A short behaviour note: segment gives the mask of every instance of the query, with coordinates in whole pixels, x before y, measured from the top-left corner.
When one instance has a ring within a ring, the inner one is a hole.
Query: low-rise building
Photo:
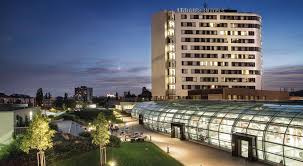
[[[17,94],[7,95],[3,93],[0,93],[0,104],[28,104],[29,106],[33,106],[35,103],[35,98],[33,97],[27,96],[29,95]]]
[[[115,107],[117,110],[124,111],[128,113],[132,113],[131,112],[133,108],[137,102],[120,102],[120,103],[115,105]]]
[[[18,105],[5,104],[1,104],[0,107],[0,145],[6,145],[10,143],[13,139],[13,133],[17,134],[24,131],[27,127],[26,127],[30,121],[31,121],[33,116],[39,109],[34,107],[30,108],[27,108],[21,107],[25,105],[16,104]]]
[[[289,94],[287,91],[279,91],[259,90],[252,89],[238,88],[222,88],[218,89],[212,89],[198,90],[194,90],[188,91],[188,98],[191,99],[195,99],[216,100],[232,100],[251,101],[259,101],[257,100],[266,101],[286,101],[290,99]]]
[[[75,88],[75,96],[74,94],[75,99],[79,101],[90,102],[92,101],[93,93],[93,88],[91,88],[84,86],[79,87]]]

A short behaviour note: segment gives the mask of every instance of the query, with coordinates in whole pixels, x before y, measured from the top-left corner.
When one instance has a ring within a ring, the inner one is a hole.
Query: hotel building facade
[[[262,89],[262,74],[261,33],[261,18],[258,14],[237,12],[236,10],[211,10],[197,11],[193,12],[185,9],[179,10],[177,11],[162,11],[155,14],[152,19],[152,92],[154,100],[173,99],[185,98],[188,94],[188,90],[227,88],[237,88]]]

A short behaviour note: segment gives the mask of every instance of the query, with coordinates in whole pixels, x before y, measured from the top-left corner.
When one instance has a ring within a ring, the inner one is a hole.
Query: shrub
[[[78,134],[80,135],[78,136],[86,137],[87,138],[91,138],[91,133],[89,132],[82,132]]]
[[[119,137],[112,135],[110,137],[110,141],[109,146],[114,147],[120,147],[121,141]]]
[[[70,120],[75,121],[76,120],[76,116],[74,115],[69,114],[65,114],[62,116],[64,119],[65,120]]]
[[[58,126],[56,124],[52,123],[49,124],[50,129],[58,131]]]

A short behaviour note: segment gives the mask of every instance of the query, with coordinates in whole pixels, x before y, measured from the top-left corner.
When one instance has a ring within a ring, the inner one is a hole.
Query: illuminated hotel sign
[[[182,13],[211,13],[218,12],[216,13],[223,12],[224,12],[224,9],[220,8],[177,8],[177,11],[175,12]]]

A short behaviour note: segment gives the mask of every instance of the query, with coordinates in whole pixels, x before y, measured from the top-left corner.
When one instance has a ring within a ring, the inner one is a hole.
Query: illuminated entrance
[[[235,133],[233,134],[232,135],[232,155],[235,156],[247,158],[248,160],[255,161],[258,159],[257,155],[256,144],[256,136],[245,134],[239,133]]]
[[[144,116],[140,114],[139,117],[139,124],[142,125],[144,124],[143,117]]]
[[[184,123],[171,123],[171,138],[179,138],[181,140],[185,140],[185,130]]]

